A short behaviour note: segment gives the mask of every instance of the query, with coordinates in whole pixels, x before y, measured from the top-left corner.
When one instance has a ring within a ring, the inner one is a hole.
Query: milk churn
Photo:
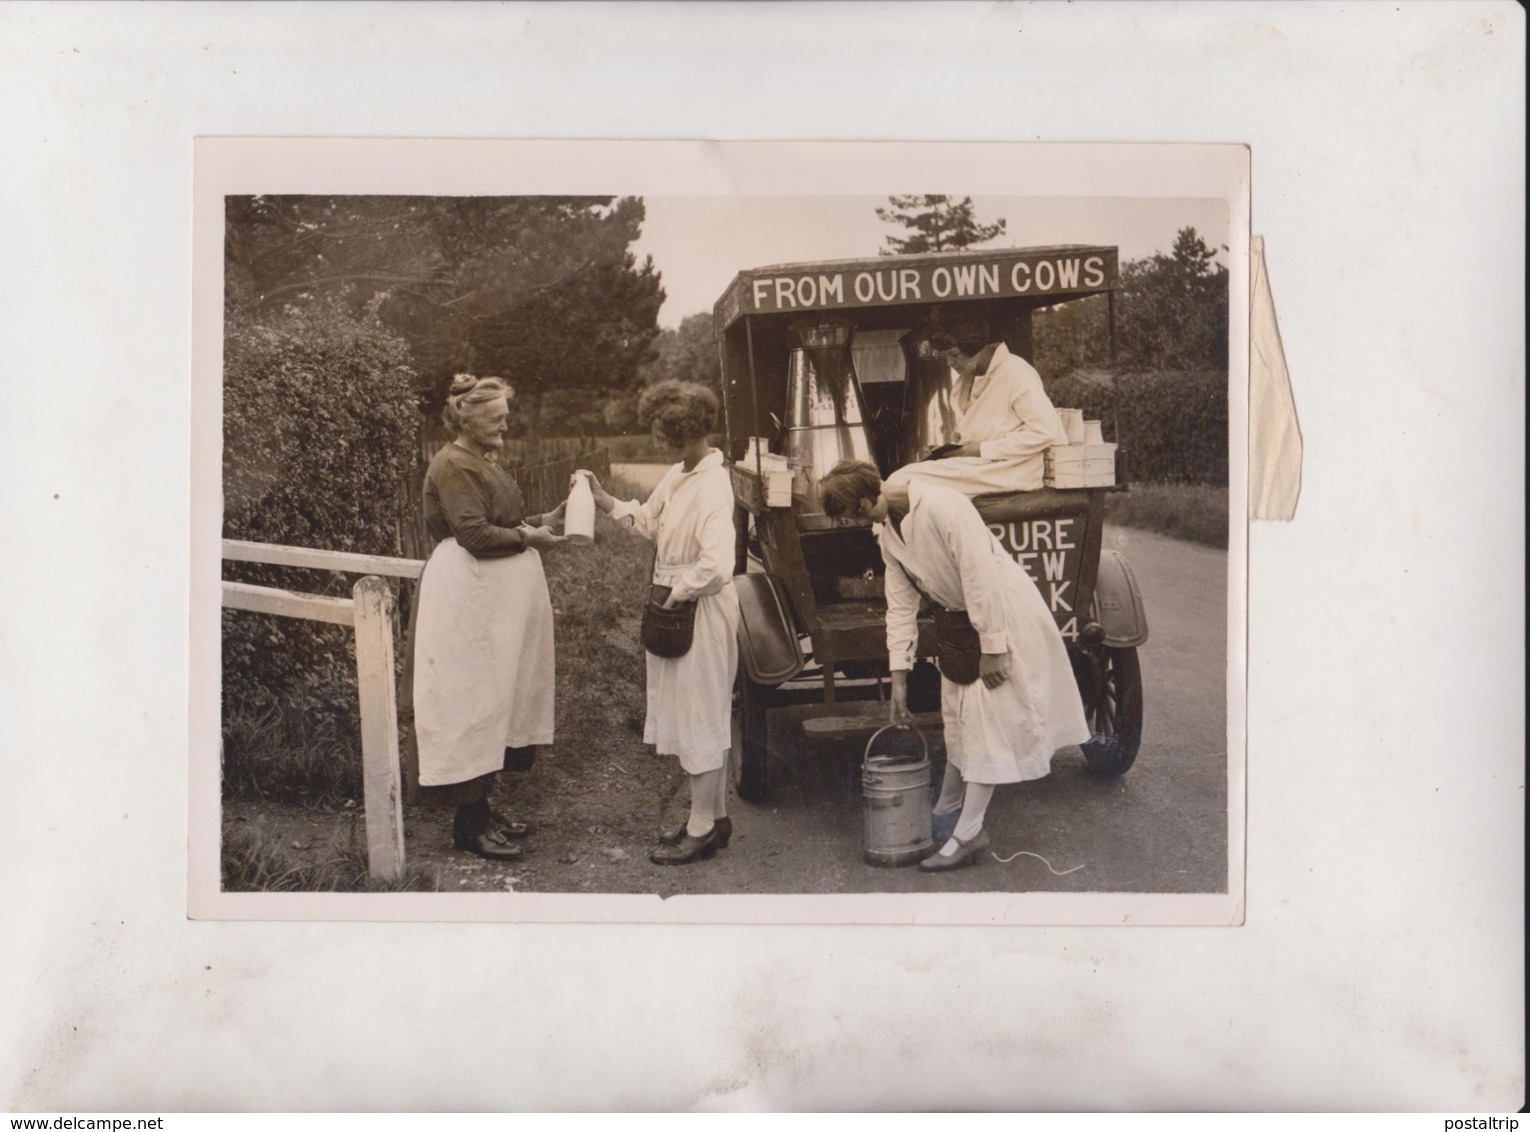
[[[957,433],[955,407],[952,396],[953,372],[944,357],[932,349],[927,341],[922,343],[910,369],[910,377],[906,387],[904,417],[912,431],[907,459],[913,461],[925,459],[932,449],[955,442]]]
[[[791,332],[797,342],[790,353],[787,394],[787,425],[784,450],[793,472],[792,492],[797,506],[799,527],[819,530],[833,525],[823,511],[818,480],[841,460],[873,461],[870,437],[866,428],[862,394],[855,377],[851,349],[853,326],[839,323],[823,322],[796,325]]]
[[[870,866],[895,867],[915,864],[933,851],[930,792],[931,772],[927,744],[922,733],[912,725],[888,724],[873,734],[866,745],[862,772],[864,822],[865,826],[863,858]],[[919,737],[922,753],[915,755],[872,755],[873,748],[879,738],[889,731],[911,731]]]

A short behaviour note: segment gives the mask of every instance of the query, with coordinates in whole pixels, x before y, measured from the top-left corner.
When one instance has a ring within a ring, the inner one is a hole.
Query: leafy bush
[[[1127,473],[1131,482],[1180,483],[1227,485],[1228,472],[1228,405],[1226,373],[1218,371],[1111,373],[1083,370],[1048,384],[1048,392],[1055,406],[1082,408],[1088,418],[1102,420],[1105,439],[1120,442],[1127,452]]]
[[[418,418],[407,347],[366,312],[354,316],[339,301],[309,304],[262,325],[231,315],[226,327],[224,366],[224,536],[266,543],[389,555],[398,553],[402,506],[417,445]],[[279,704],[284,712],[312,715],[311,725],[349,734],[358,726],[353,633],[345,627],[237,611],[223,611],[223,703],[257,715]],[[305,592],[348,596],[355,578],[326,572],[226,562],[225,578]],[[236,761],[243,752],[225,739],[225,757]]]
[[[225,695],[223,721],[223,790],[227,797],[257,797],[333,806],[362,797],[362,763],[358,729],[342,704],[330,710],[315,710],[312,696],[296,698],[308,700],[305,707],[289,708],[277,694],[261,687],[248,697]]]

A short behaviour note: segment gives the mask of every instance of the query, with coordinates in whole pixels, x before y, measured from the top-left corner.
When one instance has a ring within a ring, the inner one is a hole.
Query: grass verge
[[[395,881],[378,881],[369,876],[366,850],[359,830],[353,827],[348,838],[336,837],[327,845],[296,849],[284,844],[277,832],[260,827],[246,828],[226,823],[223,830],[222,865],[222,889],[231,892],[370,892],[439,891],[439,882],[435,874],[406,863],[404,875]]]
[[[320,806],[359,798],[362,785],[359,735],[345,713],[328,713],[315,709],[241,699],[224,704],[222,773],[224,797],[265,797],[312,802]]]
[[[1157,533],[1186,541],[1223,549],[1228,546],[1228,513],[1229,493],[1226,487],[1202,485],[1145,483],[1132,485],[1129,492],[1106,495],[1105,517],[1107,522]]]

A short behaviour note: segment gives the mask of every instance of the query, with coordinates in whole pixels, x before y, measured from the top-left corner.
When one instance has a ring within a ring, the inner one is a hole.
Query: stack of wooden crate
[[[792,495],[792,469],[786,456],[769,452],[765,438],[751,438],[746,452],[740,466],[750,472],[758,472],[762,481],[765,505],[769,507],[790,507]]]
[[[1055,446],[1047,450],[1044,457],[1044,486],[1058,488],[1075,488],[1113,486],[1116,481],[1115,470],[1117,445],[1113,443],[1092,443]]]

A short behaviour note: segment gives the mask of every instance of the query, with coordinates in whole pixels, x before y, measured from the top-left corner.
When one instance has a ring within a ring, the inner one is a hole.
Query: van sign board
[[[1115,289],[1119,285],[1117,249],[1110,247],[1063,246],[1051,248],[1005,249],[979,253],[902,256],[811,264],[789,264],[741,273],[719,301],[717,313],[723,325],[729,325],[742,315],[859,308],[970,299],[991,299],[1080,295]]]

